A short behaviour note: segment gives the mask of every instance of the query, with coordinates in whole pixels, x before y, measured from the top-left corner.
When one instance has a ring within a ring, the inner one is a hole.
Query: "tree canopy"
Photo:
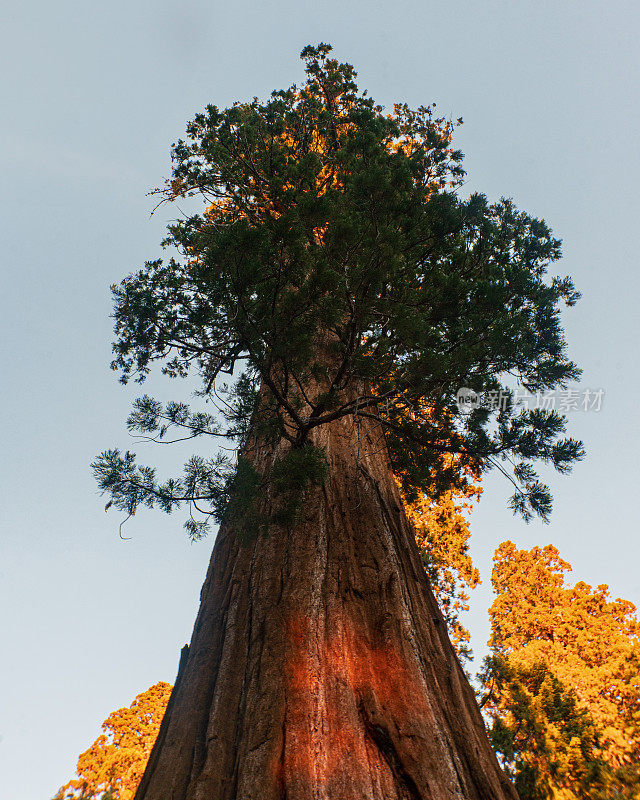
[[[160,193],[162,202],[191,196],[202,199],[202,211],[170,224],[164,245],[175,252],[168,260],[154,259],[113,287],[115,334],[113,365],[123,381],[144,380],[155,362],[171,377],[197,376],[208,410],[192,409],[182,401],[163,404],[146,395],[138,399],[128,421],[129,431],[163,442],[174,438],[220,437],[232,440],[242,453],[249,438],[289,440],[290,455],[267,475],[253,474],[251,463],[196,455],[186,463],[182,476],[158,482],[154,468],[137,464],[135,453],[105,450],[92,465],[101,490],[110,496],[109,503],[131,515],[141,504],[170,511],[186,502],[190,512],[186,527],[194,538],[206,532],[208,519],[246,510],[267,481],[293,494],[323,476],[322,456],[308,446],[310,431],[341,417],[373,418],[384,432],[387,448],[408,497],[466,485],[465,475],[497,468],[516,486],[510,504],[528,520],[534,512],[546,519],[551,509],[551,494],[535,473],[535,462],[548,463],[565,473],[582,454],[582,444],[565,435],[566,419],[556,411],[522,408],[513,401],[515,386],[533,392],[563,387],[580,373],[568,356],[560,321],[561,304],[573,305],[578,296],[569,278],[548,277],[547,270],[560,256],[560,243],[545,222],[520,211],[507,198],[491,204],[481,193],[462,198],[462,154],[451,146],[455,123],[437,116],[433,105],[413,109],[398,103],[388,112],[357,87],[355,69],[331,58],[329,45],[304,48],[306,83],[221,110],[211,104],[188,125],[186,138],[174,144],[172,176]],[[468,386],[483,396],[501,392],[499,408],[481,404],[469,412],[457,406],[459,388]]]
[[[493,721],[491,734],[492,742],[513,777],[522,800],[573,800],[577,798],[640,798],[640,629],[634,605],[627,601],[611,599],[607,585],[593,587],[581,581],[570,587],[565,582],[565,573],[572,568],[552,545],[520,551],[512,542],[505,542],[496,550],[492,580],[496,598],[490,609],[492,655],[485,665],[483,676],[485,707]]]

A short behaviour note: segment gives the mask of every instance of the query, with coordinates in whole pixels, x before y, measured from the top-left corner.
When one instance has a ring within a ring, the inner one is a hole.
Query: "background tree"
[[[565,582],[565,573],[571,569],[552,545],[520,551],[512,542],[504,542],[496,552],[492,579],[496,598],[490,610],[492,655],[486,663],[483,675],[486,708],[493,721],[491,740],[506,763],[522,798],[640,797],[640,630],[634,605],[624,600],[611,600],[606,584],[594,588],[581,581],[570,587]]]
[[[130,706],[114,711],[102,724],[102,733],[88,749],[78,757],[77,777],[61,787],[53,800],[132,800],[145,768],[170,696],[172,686],[165,682],[158,682],[136,697]]]
[[[221,523],[189,652],[136,798],[333,798],[512,797],[488,744],[482,720],[431,592],[393,475],[395,469],[409,503],[422,493],[465,489],[471,476],[495,467],[510,475],[516,487],[511,506],[525,515],[550,513],[550,495],[532,466],[537,459],[565,472],[582,454],[581,444],[564,436],[565,420],[556,413],[517,407],[505,383],[515,381],[534,391],[563,386],[579,372],[567,357],[559,317],[561,303],[573,304],[577,296],[569,279],[547,278],[545,271],[561,250],[545,223],[520,212],[506,199],[492,205],[480,194],[464,200],[454,193],[462,177],[461,154],[450,146],[453,126],[426,107],[395,106],[389,115],[356,87],[354,69],[329,58],[328,45],[303,50],[307,82],[222,111],[210,105],[173,149],[174,169],[163,199],[202,198],[204,211],[171,224],[166,244],[179,253],[167,262],[153,261],[114,288],[116,334],[114,367],[125,382],[132,376],[143,381],[154,361],[171,377],[200,376],[202,398],[222,415],[140,397],[128,422],[131,430],[153,439],[227,437],[240,451],[237,468],[218,455],[193,456],[181,477],[158,482],[154,468],[137,465],[134,454],[106,450],[93,465],[100,486],[114,506],[132,516],[141,504],[170,511],[186,502],[190,535],[203,535],[210,515]],[[455,399],[463,384],[483,393],[503,391],[504,405],[462,412]],[[225,372],[238,378],[231,389],[223,383]]]

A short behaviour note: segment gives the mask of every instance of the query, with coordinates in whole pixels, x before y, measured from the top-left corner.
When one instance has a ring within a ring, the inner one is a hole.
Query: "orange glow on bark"
[[[386,721],[393,720],[398,732],[409,733],[415,725],[423,726],[425,719],[433,717],[418,670],[412,670],[404,657],[387,644],[374,645],[368,638],[357,631],[355,625],[344,618],[340,628],[323,640],[314,621],[304,617],[294,617],[288,624],[288,640],[292,658],[287,668],[286,735],[288,740],[284,765],[280,765],[287,775],[288,786],[291,780],[326,786],[334,779],[344,780],[345,763],[354,763],[354,779],[360,771],[357,764],[378,762],[381,781],[388,771],[378,747],[367,732],[368,727],[375,725],[376,709]]]

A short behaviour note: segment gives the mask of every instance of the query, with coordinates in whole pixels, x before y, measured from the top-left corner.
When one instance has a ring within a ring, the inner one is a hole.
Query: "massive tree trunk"
[[[381,436],[372,421],[363,422],[358,431],[352,420],[343,419],[313,430],[312,441],[326,451],[330,471],[323,487],[308,491],[300,521],[287,530],[278,528],[248,544],[242,544],[230,526],[221,526],[203,589],[193,636],[136,800],[388,800],[517,799],[491,750],[474,695],[456,657],[422,567],[413,532],[403,510]],[[257,451],[256,466],[265,466],[275,454]]]

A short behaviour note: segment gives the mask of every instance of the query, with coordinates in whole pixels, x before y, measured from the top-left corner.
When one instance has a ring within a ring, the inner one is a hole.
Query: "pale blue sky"
[[[101,448],[129,444],[123,423],[137,387],[122,388],[108,368],[111,337],[109,285],[157,254],[169,209],[148,218],[154,201],[145,195],[169,174],[169,144],[183,133],[186,122],[209,101],[222,106],[302,80],[299,52],[306,43],[332,42],[337,56],[356,65],[361,82],[379,102],[438,103],[443,113],[466,119],[456,141],[466,154],[467,190],[483,190],[493,199],[508,194],[522,209],[544,217],[564,241],[565,258],[558,269],[573,275],[585,298],[564,316],[572,354],[584,369],[583,385],[607,390],[602,412],[572,415],[572,433],[584,438],[589,458],[570,477],[553,479],[556,508],[550,525],[524,525],[506,510],[508,486],[496,478],[486,482],[485,496],[473,519],[474,555],[484,578],[470,617],[476,653],[485,653],[491,556],[498,543],[509,537],[523,547],[554,542],[574,567],[574,578],[610,584],[614,593],[640,603],[638,524],[638,297],[637,240],[640,174],[638,151],[638,37],[640,10],[636,2],[579,0],[340,2],[122,2],[25,2],[2,11],[0,161],[2,172],[2,378],[0,386],[4,426],[0,480],[2,496],[0,575],[3,655],[0,668],[0,800],[47,800],[73,772],[78,753],[91,743],[106,715],[158,680],[174,678],[180,648],[189,638],[212,540],[190,545],[180,519],[142,512],[128,528],[132,541],[119,540],[115,515],[105,515],[87,466]],[[148,389],[164,399],[180,398],[180,386],[154,378]],[[140,447],[138,453],[170,464],[174,453],[151,454]]]

